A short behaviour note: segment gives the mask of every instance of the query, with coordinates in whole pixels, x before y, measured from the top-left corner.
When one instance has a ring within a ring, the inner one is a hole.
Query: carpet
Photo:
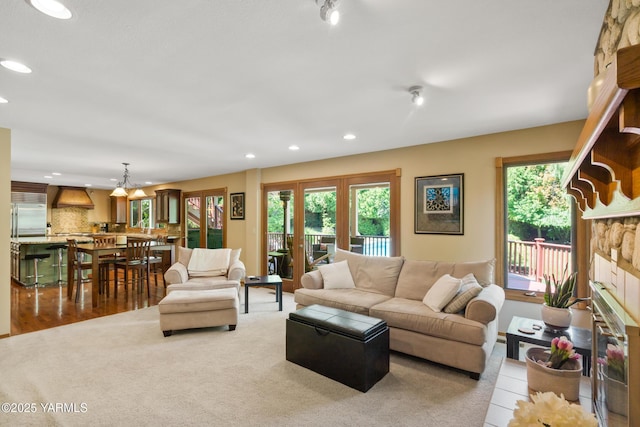
[[[164,338],[159,326],[157,306],[95,319],[0,340],[0,426],[145,426],[149,425],[212,426],[358,426],[482,426],[504,351],[504,344],[498,344],[480,381],[472,380],[467,373],[394,352],[391,353],[390,372],[366,393],[362,393],[285,360],[285,320],[295,307],[291,293],[283,296],[283,312],[278,312],[273,291],[265,288],[250,288],[250,313],[244,315],[242,306],[237,329],[231,332],[224,327],[175,332],[171,337]]]

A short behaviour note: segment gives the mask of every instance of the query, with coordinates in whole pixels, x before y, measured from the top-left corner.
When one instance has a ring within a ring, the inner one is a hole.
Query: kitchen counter
[[[46,244],[67,243],[67,239],[72,238],[76,239],[80,243],[86,243],[94,241],[92,236],[106,235],[104,236],[125,236],[129,237],[155,239],[156,234],[136,233],[81,233],[57,234],[45,236],[35,236],[15,238],[11,238],[11,243],[28,244]],[[171,235],[166,237],[170,243],[180,238],[178,236]]]

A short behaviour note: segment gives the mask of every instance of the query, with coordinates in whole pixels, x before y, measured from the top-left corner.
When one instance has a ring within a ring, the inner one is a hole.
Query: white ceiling
[[[162,183],[420,144],[586,118],[586,90],[593,76],[593,54],[608,0],[340,0],[341,19],[337,28],[322,22],[315,0],[59,0],[73,11],[74,18],[62,22],[37,12],[24,0],[0,1],[0,58],[20,60],[34,70],[28,76],[0,68],[0,95],[11,102],[0,105],[0,127],[12,129],[12,180],[107,188],[115,186],[110,178],[122,179],[123,162],[129,162],[132,181]],[[426,103],[421,109],[412,106],[407,87],[418,84],[425,86]],[[341,138],[349,131],[358,137],[349,143]],[[288,151],[291,144],[299,145],[300,151]],[[44,179],[54,171],[63,175]],[[256,159],[244,158],[251,151]]]

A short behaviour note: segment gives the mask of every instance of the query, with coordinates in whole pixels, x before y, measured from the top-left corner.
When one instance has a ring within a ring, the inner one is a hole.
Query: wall
[[[555,125],[475,137],[366,154],[272,168],[262,170],[262,182],[267,183],[401,168],[401,254],[411,259],[440,259],[454,261],[489,259],[494,257],[495,237],[494,227],[495,217],[495,158],[573,149],[584,121],[575,121]],[[414,234],[414,183],[416,177],[464,172],[464,236]]]
[[[10,246],[9,242],[10,236],[10,209],[11,179],[10,175],[11,169],[11,136],[10,129],[0,128],[0,206],[4,206],[0,211],[0,224],[4,224],[5,231],[3,232],[0,247],[0,277],[6,278],[0,281],[0,337],[10,334],[11,316],[10,285]]]

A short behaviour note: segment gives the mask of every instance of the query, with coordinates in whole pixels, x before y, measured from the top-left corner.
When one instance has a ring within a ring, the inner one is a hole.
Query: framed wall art
[[[244,200],[245,193],[244,192],[240,193],[230,193],[230,204],[231,208],[230,217],[231,220],[244,220],[245,216],[244,212],[245,204],[245,198]]]
[[[419,177],[415,177],[415,234],[443,234],[464,235],[464,223],[463,216],[464,212],[463,193],[464,174],[453,174],[449,175],[442,175]]]

